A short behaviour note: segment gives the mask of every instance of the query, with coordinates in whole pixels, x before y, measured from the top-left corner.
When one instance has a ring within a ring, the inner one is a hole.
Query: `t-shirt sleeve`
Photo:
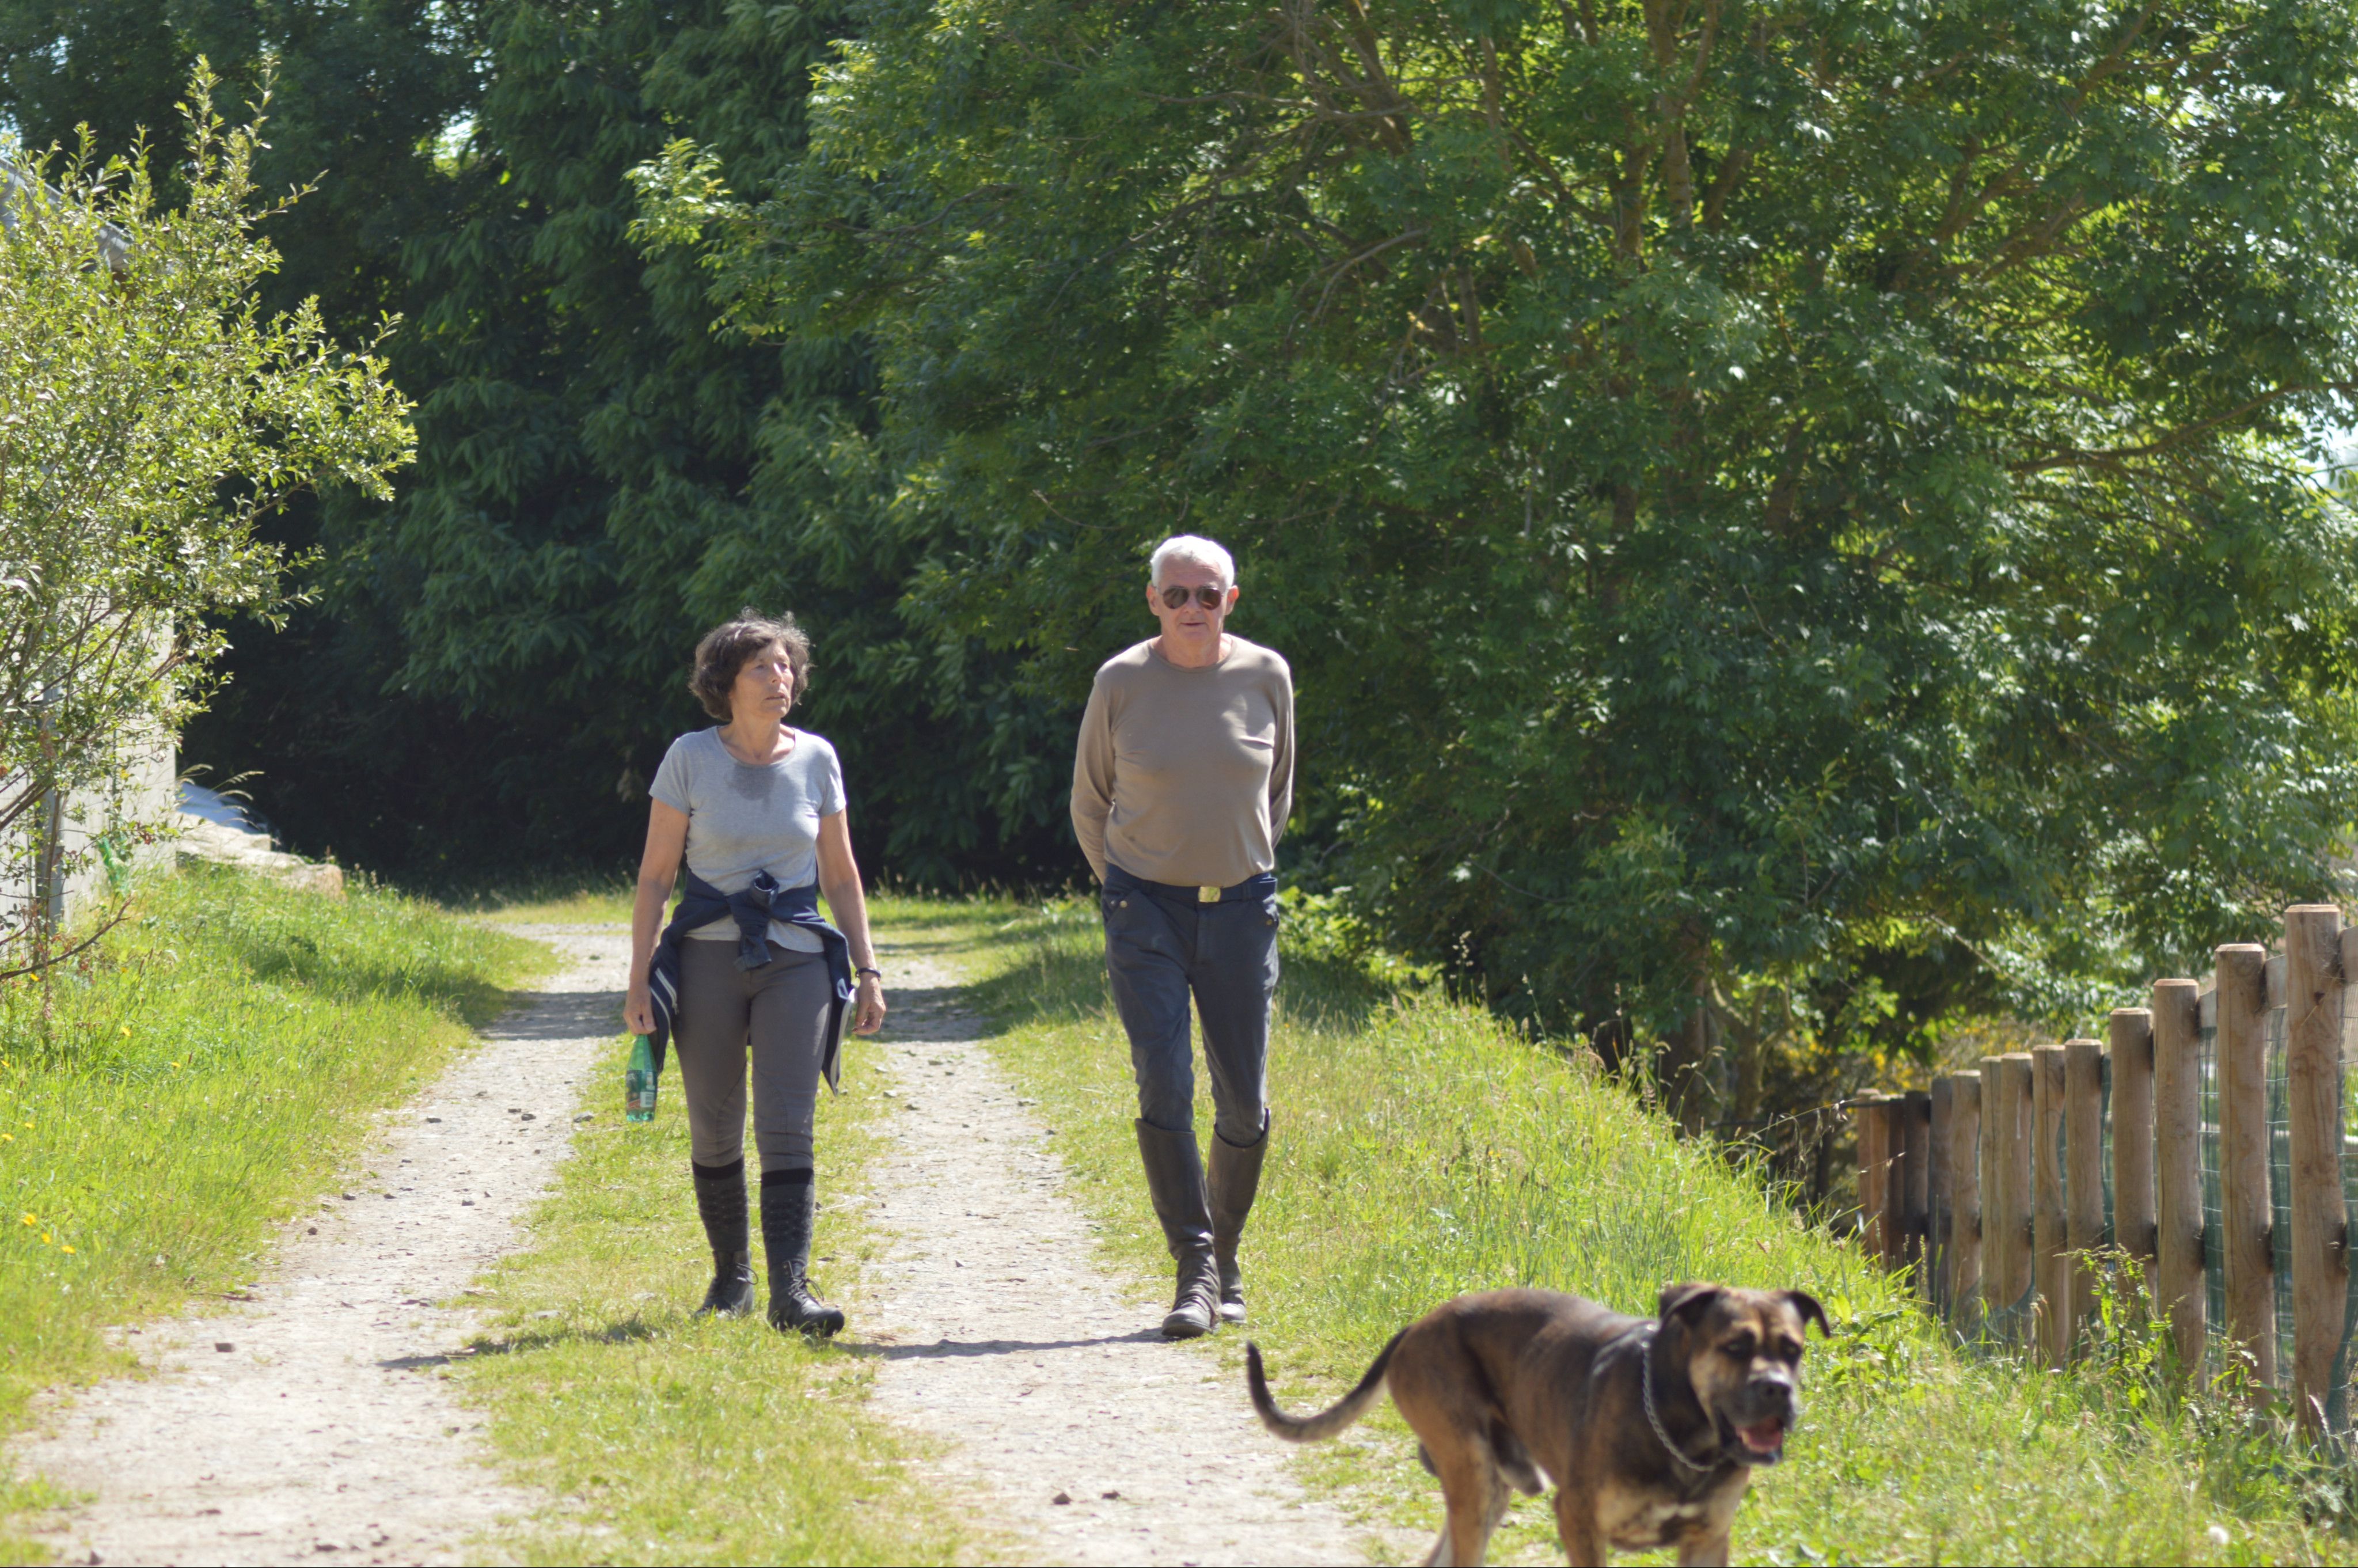
[[[847,795],[838,755],[831,744],[827,744],[815,773],[815,792],[817,815],[823,817],[841,814],[847,807]]]
[[[1094,685],[1078,732],[1069,812],[1076,838],[1087,862],[1101,882],[1105,878],[1107,862],[1106,839],[1113,791],[1115,757],[1105,678],[1101,676]]]
[[[671,744],[649,789],[653,798],[685,814],[692,812],[691,763],[689,754],[691,736],[681,736]]]
[[[1295,762],[1295,730],[1294,695],[1289,669],[1281,660],[1276,669],[1271,693],[1277,719],[1277,734],[1269,786],[1271,846],[1282,838],[1292,808]]]

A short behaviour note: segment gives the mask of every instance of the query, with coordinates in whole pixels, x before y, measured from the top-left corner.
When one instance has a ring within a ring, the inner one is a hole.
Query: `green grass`
[[[626,875],[610,878],[577,881],[535,882],[478,893],[449,901],[452,910],[483,920],[495,923],[577,925],[629,923],[635,886]]]
[[[503,989],[540,971],[546,950],[467,925],[413,899],[358,886],[342,901],[296,892],[228,869],[192,868],[142,884],[132,920],[42,985],[24,979],[0,990],[0,1433],[19,1428],[33,1391],[126,1368],[130,1358],[107,1347],[101,1331],[253,1280],[273,1226],[330,1178],[368,1136],[371,1113],[403,1100],[434,1076],[503,1002]],[[49,1500],[32,1487],[0,1482],[0,1520]],[[25,1561],[39,1549],[0,1527],[0,1560]]]
[[[815,1346],[772,1330],[760,1319],[700,1323],[688,1317],[710,1271],[687,1181],[688,1137],[669,1072],[654,1123],[633,1126],[613,1118],[628,1037],[617,1037],[608,1067],[584,1098],[600,1118],[577,1132],[577,1152],[534,1222],[534,1245],[487,1277],[503,1311],[496,1328],[460,1373],[461,1393],[487,1411],[491,1436],[519,1478],[572,1499],[566,1515],[526,1521],[495,1544],[527,1563],[935,1563],[985,1555],[991,1545],[913,1465],[925,1451],[862,1410],[875,1363],[850,1347]],[[855,1188],[877,1145],[882,1079],[871,1048],[848,1044],[841,1098],[822,1096],[818,1127],[821,1214],[814,1269],[822,1290],[840,1298],[881,1244],[838,1200]],[[874,907],[883,941],[926,941],[945,911],[881,902]]]
[[[2319,1473],[2282,1460],[2281,1445],[2230,1419],[2151,1399],[2149,1384],[2119,1370],[2053,1375],[1953,1346],[1849,1245],[1801,1221],[1707,1146],[1688,1144],[1586,1059],[1523,1039],[1485,1014],[1426,991],[1380,984],[1317,932],[1291,929],[1271,1069],[1276,1139],[1245,1253],[1258,1339],[1286,1400],[1322,1403],[1355,1379],[1390,1333],[1454,1293],[1518,1283],[1568,1290],[1647,1314],[1661,1283],[1689,1278],[1808,1289],[1823,1298],[1843,1332],[1811,1353],[1808,1414],[1782,1467],[1762,1473],[1737,1519],[1736,1553],[1747,1562],[2301,1562],[2350,1557],[2350,1539],[2305,1526],[2300,1507]],[[1058,1146],[1118,1264],[1161,1276],[1168,1268],[1136,1168],[1127,1052],[1102,980],[1101,935],[1092,904],[1005,912],[972,962],[1001,1031],[991,1047],[1059,1129]],[[1370,1442],[1307,1451],[1306,1470],[1382,1523],[1438,1528],[1438,1495],[1388,1405]],[[1544,1508],[1523,1501],[1493,1552],[1500,1562],[1561,1560]],[[1241,1336],[1221,1335],[1217,1353],[1240,1361]]]

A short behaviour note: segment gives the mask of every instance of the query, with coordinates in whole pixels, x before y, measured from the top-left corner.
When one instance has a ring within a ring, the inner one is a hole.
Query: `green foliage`
[[[503,988],[527,980],[546,960],[540,949],[395,895],[357,885],[342,902],[292,891],[234,871],[196,867],[139,886],[131,920],[43,988],[24,980],[0,992],[0,1430],[18,1426],[35,1390],[120,1369],[101,1332],[247,1282],[271,1227],[334,1177],[382,1109],[408,1097],[504,1004]],[[27,1496],[0,1494],[0,1508],[34,1507]]]
[[[2344,7],[2292,0],[2118,14],[2086,5],[1896,7],[1826,0],[1661,6],[1104,7],[1044,0],[873,4],[811,104],[811,150],[779,193],[715,214],[716,295],[749,330],[869,333],[876,351],[893,536],[925,540],[909,613],[1018,660],[1005,697],[1069,713],[1098,658],[1135,635],[1134,585],[1145,548],[1182,525],[1224,538],[1243,559],[1242,630],[1285,651],[1302,683],[1311,865],[1393,941],[1522,1017],[1675,1033],[1703,998],[1704,1049],[1746,1026],[1747,989],[1771,985],[1803,1037],[1866,1000],[1855,1036],[1913,1050],[1945,1011],[2004,1000],[2052,1014],[2323,890],[2351,781],[2346,658],[2353,524],[2306,478],[2352,380],[2358,36]],[[653,171],[658,220],[712,204],[708,167],[676,152]]]
[[[644,820],[644,784],[673,734],[705,721],[683,691],[689,651],[701,631],[750,602],[794,611],[814,633],[819,664],[805,722],[836,736],[853,780],[863,838],[903,876],[954,880],[953,852],[988,860],[1009,835],[992,828],[992,773],[974,753],[985,723],[956,714],[955,650],[914,642],[894,610],[912,563],[874,525],[879,481],[861,440],[870,371],[857,341],[817,336],[774,347],[717,332],[698,257],[681,249],[643,259],[622,238],[636,200],[623,175],[681,129],[716,147],[748,189],[766,189],[800,157],[806,79],[842,21],[837,9],[633,5],[579,19],[562,9],[514,5],[494,12],[485,45],[498,66],[459,178],[472,193],[459,228],[419,242],[413,256],[436,300],[421,318],[424,454],[418,482],[357,545],[381,583],[406,579],[385,601],[402,627],[401,685],[437,691],[541,744],[550,759],[525,794],[550,816],[536,841],[580,848],[586,793],[610,843],[625,848]]]
[[[169,7],[0,0],[0,109],[35,139],[157,124],[189,59],[208,49],[234,81],[275,66],[280,96],[265,175],[320,183],[280,233],[287,289],[320,295],[324,319],[341,331],[397,308],[410,324],[385,347],[399,384],[419,401],[420,463],[392,506],[337,496],[279,519],[274,538],[320,558],[286,626],[228,619],[230,684],[189,731],[189,755],[224,773],[244,773],[275,827],[307,848],[442,884],[624,858],[644,827],[644,784],[671,736],[704,720],[681,688],[695,636],[749,600],[796,612],[818,637],[821,676],[805,721],[834,735],[852,773],[861,848],[910,879],[1062,875],[1049,831],[1061,822],[1040,761],[1062,741],[992,695],[1004,681],[984,650],[905,624],[897,606],[917,560],[875,516],[886,487],[868,442],[873,373],[859,341],[818,334],[782,346],[720,333],[692,253],[643,258],[623,235],[636,208],[624,172],[685,132],[725,155],[739,189],[765,191],[800,154],[808,73],[848,24],[838,5],[766,9],[708,0],[632,0],[617,5],[368,0],[325,9],[256,0]]]
[[[2311,432],[2346,422],[2353,375],[2353,23],[2322,0],[2213,0],[2165,12],[1788,0],[1678,5],[1082,6],[1058,0],[752,6],[709,0],[137,7],[0,0],[0,107],[36,137],[151,122],[196,48],[287,84],[272,170],[326,181],[287,228],[287,275],[341,330],[397,305],[414,324],[386,351],[420,408],[421,463],[392,506],[337,500],[276,526],[324,561],[287,635],[232,622],[233,685],[191,735],[200,760],[263,771],[261,802],[299,842],[445,881],[629,853],[661,746],[698,719],[678,688],[695,633],[745,601],[795,611],[819,637],[810,721],[844,750],[869,863],[915,883],[1068,879],[1062,803],[1070,727],[1096,663],[1148,631],[1134,593],[1144,549],[1178,526],[1222,536],[1244,559],[1242,631],[1285,651],[1302,682],[1304,776],[1286,868],[1412,960],[1545,1030],[1674,1044],[1662,1071],[1705,1115],[1820,1099],[1993,1009],[2061,1023],[2332,886],[2330,851],[2351,827],[2353,521],[2312,475]]]
[[[0,169],[0,834],[18,823],[53,791],[103,791],[115,781],[124,736],[172,734],[200,699],[224,638],[202,618],[276,611],[283,553],[257,533],[256,522],[312,485],[330,481],[383,500],[410,449],[406,402],[387,383],[382,360],[336,349],[313,302],[265,318],[254,295],[276,257],[255,226],[290,205],[257,203],[252,176],[260,123],[232,131],[211,110],[212,76],[200,65],[190,82],[185,200],[160,207],[145,151],[97,167],[89,147]],[[14,851],[29,858],[49,842],[47,831],[12,835]]]

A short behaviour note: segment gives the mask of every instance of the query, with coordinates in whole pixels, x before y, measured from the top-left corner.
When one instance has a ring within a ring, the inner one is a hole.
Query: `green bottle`
[[[635,1041],[625,1076],[625,1117],[632,1122],[648,1122],[654,1119],[658,1093],[658,1072],[654,1063],[650,1036],[639,1033]]]

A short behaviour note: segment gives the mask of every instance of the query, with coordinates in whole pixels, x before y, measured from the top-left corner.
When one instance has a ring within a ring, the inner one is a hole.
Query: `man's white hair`
[[[1229,552],[1215,541],[1195,535],[1180,535],[1167,539],[1156,547],[1150,559],[1150,587],[1161,587],[1165,566],[1172,561],[1184,561],[1208,568],[1216,572],[1222,589],[1236,586],[1235,562]]]

